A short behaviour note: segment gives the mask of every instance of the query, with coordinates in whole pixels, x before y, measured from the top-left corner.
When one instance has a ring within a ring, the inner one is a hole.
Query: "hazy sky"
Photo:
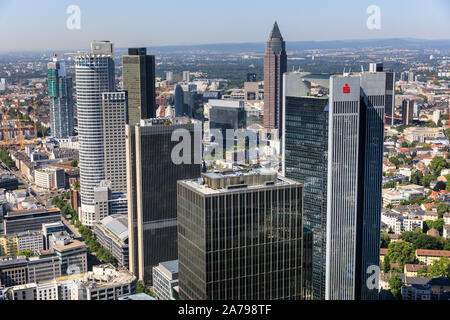
[[[289,41],[391,38],[401,37],[431,39],[450,39],[450,0],[444,0],[301,0],[125,0],[0,0],[0,51],[31,50],[42,50],[87,49],[91,40],[112,40],[117,47],[238,42],[261,42],[267,39],[273,23],[277,19],[284,38]],[[369,30],[365,24],[369,16],[365,11],[370,4],[380,6],[381,18],[381,30]],[[68,30],[66,22],[70,15],[65,12],[69,5],[78,5],[81,11],[81,30]]]

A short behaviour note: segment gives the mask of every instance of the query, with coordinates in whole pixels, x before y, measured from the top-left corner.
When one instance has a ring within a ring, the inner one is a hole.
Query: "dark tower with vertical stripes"
[[[282,98],[283,94],[282,79],[283,73],[287,71],[287,57],[285,49],[285,43],[279,29],[277,22],[275,22],[273,29],[267,42],[266,50],[264,58],[264,127],[267,129],[278,129],[281,134],[282,118]]]

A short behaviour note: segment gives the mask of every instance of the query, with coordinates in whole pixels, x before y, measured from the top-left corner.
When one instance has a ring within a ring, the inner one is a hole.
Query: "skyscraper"
[[[128,120],[130,124],[135,124],[139,123],[140,119],[147,119],[155,117],[156,113],[155,74],[155,57],[152,55],[147,55],[146,48],[130,48],[128,51],[128,55],[123,55],[122,60],[123,68],[122,72],[123,76],[123,87],[128,93]]]
[[[51,132],[53,137],[57,139],[65,139],[73,135],[74,125],[72,86],[72,78],[68,77],[67,76],[64,62],[59,62],[55,58],[53,62],[48,63],[48,69],[47,73],[48,77],[50,114],[51,124]]]
[[[264,169],[252,170],[203,173],[201,178],[178,181],[178,206],[179,276],[180,298],[188,300],[237,300],[308,299],[310,295],[312,233],[302,230],[302,185],[291,180],[278,176],[277,172]]]
[[[107,41],[91,43],[91,53],[74,54],[76,78],[76,87],[78,114],[79,147],[80,165],[81,207],[81,221],[84,225],[93,226],[95,221],[96,211],[94,196],[94,190],[105,177],[104,139],[103,124],[103,112],[102,93],[114,91],[114,63],[113,59],[114,51],[114,45]]]
[[[140,125],[126,125],[128,214],[130,269],[138,278],[148,284],[152,284],[152,268],[162,262],[177,259],[177,217],[176,196],[177,180],[199,177],[201,169],[200,161],[194,161],[196,152],[201,152],[201,131],[197,138],[200,149],[196,151],[194,128],[194,124],[190,123],[188,118],[160,118],[156,119],[141,120]],[[177,129],[189,130],[191,137],[191,164],[175,164],[171,159],[172,150],[179,143],[171,140],[172,134]]]
[[[369,266],[379,266],[379,241],[381,206],[381,188],[386,74],[378,73],[369,73],[338,75],[314,75],[302,73],[286,73],[284,77],[286,91],[284,99],[285,124],[283,138],[283,173],[288,177],[298,181],[304,185],[304,225],[312,229],[314,238],[313,265],[313,294],[315,299],[345,300],[378,298],[378,289],[367,284]],[[329,96],[319,95],[311,96],[311,84],[317,85],[329,92]]]
[[[282,77],[283,73],[287,71],[287,57],[285,49],[285,43],[279,29],[277,22],[275,22],[273,29],[267,42],[264,58],[264,125],[265,129],[278,129],[281,135],[282,119],[282,102],[283,92]]]
[[[111,193],[126,193],[127,184],[126,175],[126,150],[125,127],[127,123],[127,92],[108,92],[102,94],[103,112],[104,146],[105,168],[105,179],[110,182]]]
[[[413,119],[414,111],[414,100],[406,99],[402,101],[402,121],[404,125],[408,125],[412,123]]]

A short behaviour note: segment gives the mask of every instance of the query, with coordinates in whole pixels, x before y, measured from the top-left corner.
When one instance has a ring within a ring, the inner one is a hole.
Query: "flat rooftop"
[[[251,190],[265,188],[271,188],[274,186],[300,185],[301,184],[280,175],[276,172],[269,169],[260,168],[258,169],[250,169],[230,170],[218,171],[203,173],[201,178],[178,181],[182,184],[196,191],[206,195],[211,194],[215,194],[227,192],[232,192],[238,190]]]

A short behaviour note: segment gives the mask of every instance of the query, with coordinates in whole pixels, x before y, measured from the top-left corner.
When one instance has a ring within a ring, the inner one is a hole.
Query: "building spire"
[[[283,38],[280,31],[278,26],[277,21],[275,21],[270,37],[270,39],[278,38],[279,39],[283,39]]]

